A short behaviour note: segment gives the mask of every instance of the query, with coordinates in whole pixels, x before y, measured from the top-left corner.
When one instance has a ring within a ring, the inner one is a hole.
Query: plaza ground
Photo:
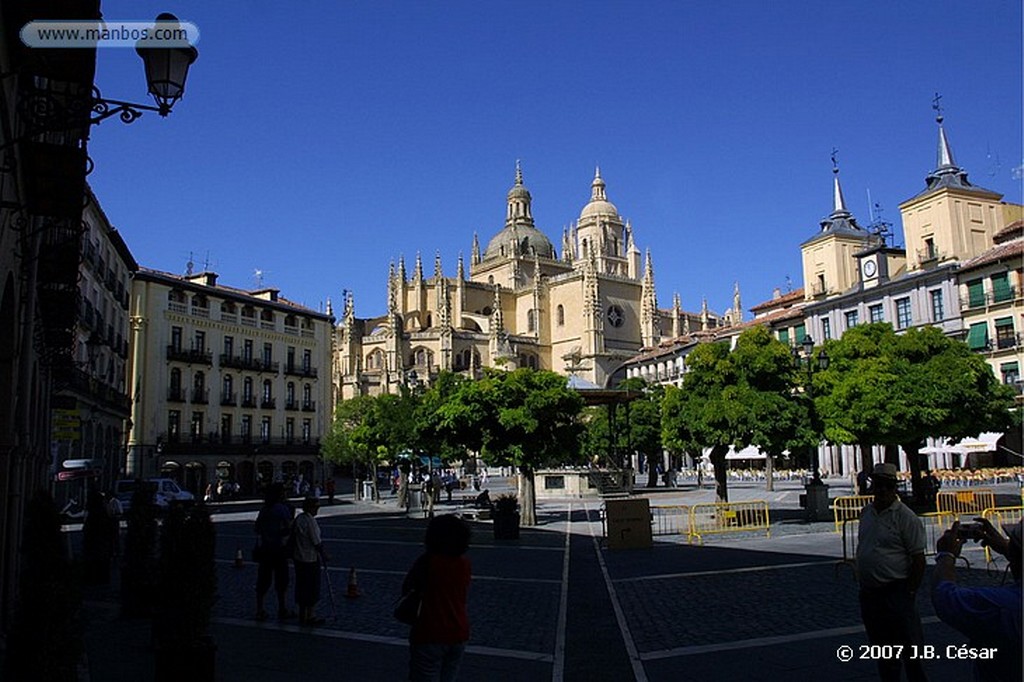
[[[519,541],[494,541],[489,522],[473,522],[473,580],[469,606],[472,634],[459,678],[463,680],[752,680],[875,680],[874,663],[856,658],[867,641],[860,622],[853,571],[841,562],[842,544],[831,523],[803,523],[797,504],[802,489],[796,481],[780,483],[774,493],[765,493],[762,483],[731,483],[731,500],[766,499],[772,511],[772,533],[738,533],[708,538],[703,546],[688,545],[684,536],[657,536],[651,549],[608,550],[602,541],[601,500],[552,500],[538,505],[538,527],[524,528]],[[327,624],[307,629],[288,622],[253,620],[256,566],[249,562],[235,568],[236,551],[247,554],[253,542],[252,510],[216,514],[219,584],[212,631],[218,643],[217,678],[223,682],[308,679],[397,680],[406,679],[406,628],[390,615],[406,570],[421,550],[425,519],[408,518],[387,495],[380,503],[345,502],[321,509],[320,521],[331,562],[329,572],[335,600],[324,590],[319,609]],[[85,610],[88,677],[95,682],[151,680],[153,664],[148,621],[120,620],[114,587],[89,590]],[[936,619],[924,589],[918,598],[927,642],[943,657],[949,645],[965,644],[965,638]],[[713,502],[713,490],[690,487],[650,492],[653,505]],[[980,550],[968,550],[971,567],[960,572],[964,584],[998,584],[1003,574],[987,569]],[[931,680],[970,679],[969,662],[932,659],[925,666]],[[1020,490],[1013,483],[996,486],[1001,502],[1019,504]],[[350,568],[356,568],[360,597],[344,597]],[[841,663],[836,652],[842,645],[853,647],[855,660]],[[850,492],[834,480],[833,496]],[[501,491],[502,481],[491,482],[492,495]]]

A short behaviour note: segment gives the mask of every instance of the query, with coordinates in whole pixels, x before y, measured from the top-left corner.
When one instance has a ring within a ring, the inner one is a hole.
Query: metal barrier
[[[973,489],[971,490],[949,491],[940,491],[936,496],[936,507],[938,513],[949,513],[958,517],[965,514],[980,515],[986,509],[996,507],[994,492],[989,489]]]
[[[871,503],[874,498],[872,495],[855,495],[853,496],[843,496],[835,498],[833,502],[835,529],[836,534],[841,532],[842,528],[842,524],[846,521],[858,519],[864,507]]]
[[[694,536],[703,544],[703,534],[764,530],[767,537],[770,537],[770,522],[767,502],[762,500],[749,501],[729,503],[710,503],[693,505],[689,511],[688,541],[692,543]]]
[[[651,514],[652,534],[656,536],[661,535],[688,535],[689,509],[689,505],[660,505],[650,507]]]
[[[981,515],[1004,533],[1007,533],[1008,527],[1021,521],[1024,516],[1024,506],[1012,506],[1008,507],[991,507],[984,510]],[[986,544],[984,551],[987,565],[993,563],[993,559],[991,548]]]
[[[953,522],[957,520],[956,515],[951,512],[945,511],[937,511],[918,515],[924,526],[926,534],[926,556],[933,556],[936,552],[936,542],[947,529],[951,527]]]

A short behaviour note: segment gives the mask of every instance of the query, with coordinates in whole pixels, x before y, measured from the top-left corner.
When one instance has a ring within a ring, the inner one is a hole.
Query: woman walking
[[[417,589],[421,595],[421,610],[410,631],[410,681],[415,682],[453,682],[457,677],[460,663],[469,633],[467,606],[468,591],[471,578],[471,563],[464,555],[468,549],[470,538],[470,528],[463,520],[453,515],[443,515],[432,518],[426,531],[425,552],[414,563],[403,582],[403,594]]]
[[[265,597],[273,580],[278,602],[278,618],[282,620],[293,617],[295,614],[286,608],[286,596],[289,582],[287,540],[292,530],[293,508],[287,503],[283,485],[275,482],[266,488],[264,504],[257,517],[255,524],[255,530],[257,534],[257,544],[254,558],[258,564],[258,570],[256,588],[256,620],[265,620],[268,616],[264,607]]]

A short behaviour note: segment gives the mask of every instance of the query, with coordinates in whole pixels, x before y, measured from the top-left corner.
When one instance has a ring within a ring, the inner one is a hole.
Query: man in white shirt
[[[920,659],[911,659],[913,645],[923,645],[923,635],[916,604],[916,593],[924,574],[926,539],[923,525],[914,512],[900,501],[897,494],[897,467],[889,463],[875,464],[871,477],[874,502],[865,507],[860,519],[856,557],[860,592],[861,615],[871,645],[903,645],[903,652],[899,658],[878,658],[879,677],[884,681],[900,679],[901,667],[905,664],[908,680],[926,680]]]

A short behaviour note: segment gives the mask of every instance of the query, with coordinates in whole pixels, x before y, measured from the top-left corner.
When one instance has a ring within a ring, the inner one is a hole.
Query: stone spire
[[[507,195],[507,210],[506,225],[522,224],[533,225],[532,210],[531,206],[532,198],[528,190],[523,183],[523,176],[520,164],[517,159],[516,164],[515,182]]]
[[[481,253],[478,235],[476,232],[474,232],[472,245],[471,256],[471,265],[478,265],[481,261]]]
[[[705,295],[702,299],[702,304],[700,316],[701,318],[701,329],[705,331],[709,329],[710,325],[710,319],[708,305],[707,300]]]
[[[500,285],[496,283],[494,286],[493,308],[492,312],[490,333],[492,338],[496,338],[501,335],[504,331],[503,314],[501,306],[500,293]]]
[[[423,280],[423,269],[421,255],[417,250],[415,261],[413,279],[417,284],[421,283]]]
[[[681,299],[679,293],[676,291],[673,295],[672,320],[672,334],[674,338],[679,336],[683,333],[681,323]]]
[[[435,280],[439,280],[442,278],[442,274],[441,255],[439,251],[436,251],[435,255],[434,272],[434,276]]]
[[[572,252],[572,243],[570,240],[569,228],[563,228],[562,239],[562,260],[567,263],[571,263],[573,259]]]
[[[742,322],[743,317],[740,294],[740,288],[737,280],[734,284],[732,318],[732,322],[734,325]]]
[[[400,282],[404,284],[407,280],[406,265],[405,267],[404,255],[400,255],[399,259],[397,276],[398,276]]]
[[[386,327],[388,336],[395,336],[398,332],[397,288],[398,286],[399,277],[396,273],[393,260],[389,266],[388,282],[387,321]]]
[[[649,248],[646,253],[641,295],[641,333],[643,345],[647,347],[653,346],[656,341],[656,332],[658,325],[658,316],[652,258]]]
[[[592,194],[591,201],[607,201],[606,193],[605,190],[606,186],[601,176],[599,166],[595,166],[595,176],[592,182]]]
[[[465,279],[465,273],[463,257],[461,251],[458,256],[457,267],[457,279],[461,281]]]
[[[439,315],[439,325],[443,331],[450,331],[452,315],[449,288],[449,282],[445,279],[439,277],[437,289],[437,307]]]
[[[328,296],[326,303],[326,307],[325,312],[327,316],[333,317],[334,313],[331,299]]]

